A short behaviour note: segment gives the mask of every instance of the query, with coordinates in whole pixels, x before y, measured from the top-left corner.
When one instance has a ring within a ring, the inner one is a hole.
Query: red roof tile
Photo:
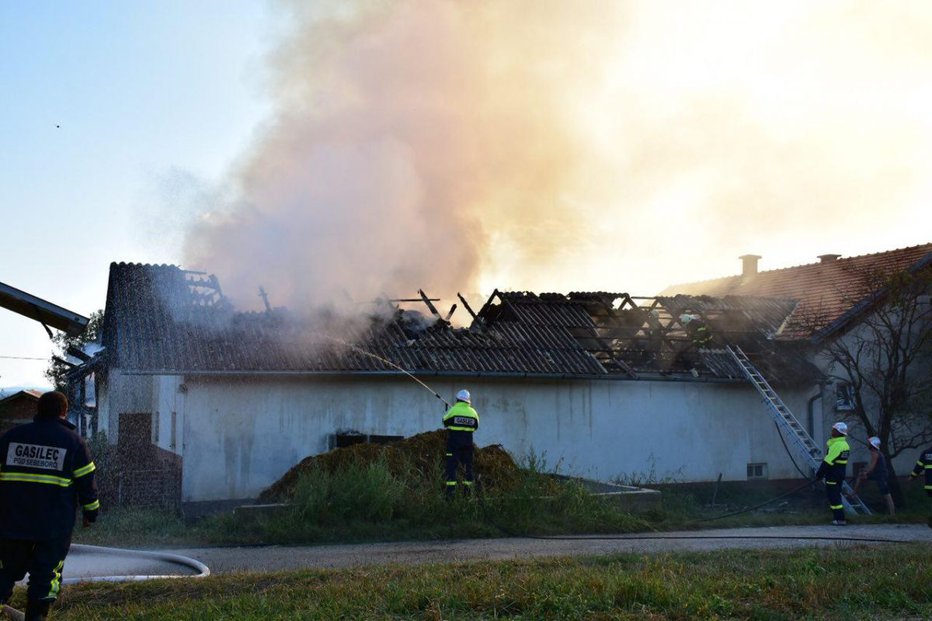
[[[746,276],[740,275],[670,286],[663,291],[662,295],[683,294],[722,297],[729,295],[772,297],[798,300],[799,304],[778,337],[786,339],[808,338],[815,331],[830,325],[872,292],[865,288],[865,277],[893,275],[916,266],[932,263],[932,243],[889,251],[755,273]]]

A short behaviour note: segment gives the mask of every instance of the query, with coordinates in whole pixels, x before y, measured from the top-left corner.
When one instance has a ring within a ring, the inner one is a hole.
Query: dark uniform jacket
[[[37,418],[31,423],[13,428],[0,438],[0,539],[42,540],[68,536],[73,531],[78,502],[88,520],[95,521],[99,507],[94,474],[95,467],[84,439],[74,431],[74,425],[60,418]]]
[[[922,452],[913,469],[910,476],[914,478],[924,471],[925,479],[925,490],[932,492],[932,447],[930,447]]]

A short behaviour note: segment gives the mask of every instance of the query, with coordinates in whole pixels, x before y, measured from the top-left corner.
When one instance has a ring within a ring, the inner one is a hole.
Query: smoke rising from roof
[[[689,3],[396,1],[283,3],[290,28],[271,60],[277,112],[233,171],[222,197],[187,234],[185,265],[216,272],[236,303],[258,307],[257,286],[263,285],[275,303],[301,307],[388,295],[409,295],[422,287],[434,296],[502,287],[541,290],[621,289],[647,295],[670,283],[717,276],[738,269],[737,254],[752,251],[777,260],[788,246],[811,246],[811,260],[826,246],[825,235],[869,240],[865,252],[904,244],[878,230],[875,214],[881,208],[892,222],[919,217],[931,189],[919,164],[932,159],[932,128],[926,120],[932,94],[924,85],[932,71],[932,8],[923,2],[882,5],[723,2]],[[726,263],[711,264],[696,258],[715,255]]]

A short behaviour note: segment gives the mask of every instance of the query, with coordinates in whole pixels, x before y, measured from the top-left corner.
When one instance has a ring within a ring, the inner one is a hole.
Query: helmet
[[[833,429],[846,436],[848,433],[848,426],[843,422],[837,422],[832,425],[832,429]]]
[[[456,394],[456,400],[465,402],[469,405],[471,402],[471,397],[469,391],[465,389],[460,389]]]
[[[871,446],[879,450],[881,443],[880,438],[875,436],[869,438],[868,441]]]

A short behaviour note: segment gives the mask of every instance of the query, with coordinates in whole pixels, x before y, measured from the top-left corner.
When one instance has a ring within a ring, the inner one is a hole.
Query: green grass
[[[932,618],[932,565],[928,564],[932,544],[908,544],[882,547],[840,547],[811,549],[670,554],[649,556],[628,554],[591,558],[430,565],[229,575],[197,580],[118,584],[93,584],[68,587],[55,615],[55,619],[88,621],[104,619],[157,620],[380,619],[507,619],[522,620],[555,619],[756,619],[763,620]],[[13,603],[22,605],[23,592],[18,590]]]
[[[361,466],[351,465],[333,474],[319,469],[305,474],[298,482],[294,499],[289,506],[268,512],[219,514],[186,526],[179,516],[159,511],[118,509],[104,513],[97,527],[76,532],[75,542],[108,545],[157,547],[208,544],[284,544],[504,536],[508,534],[552,534],[574,532],[634,532],[650,529],[649,523],[586,491],[576,480],[558,481],[533,469],[526,469],[516,485],[503,494],[445,500],[439,468],[433,480],[425,486],[421,475],[393,475],[382,463]]]
[[[932,544],[906,544],[893,546],[644,555],[448,565],[372,567],[348,570],[229,575],[194,581],[155,581],[151,583],[79,585],[68,588],[55,619],[239,619],[624,619],[875,619],[932,618],[932,571],[928,562]],[[376,465],[346,468],[334,474],[313,471],[300,481],[293,505],[276,513],[246,517],[226,513],[186,525],[178,515],[139,510],[113,510],[105,513],[96,528],[77,532],[76,541],[106,545],[159,547],[231,543],[312,543],[346,541],[488,537],[516,534],[611,533],[705,527],[824,523],[830,518],[822,491],[802,490],[763,510],[714,521],[699,521],[749,507],[791,490],[797,483],[735,483],[663,486],[663,505],[636,515],[589,493],[575,480],[556,481],[532,464],[509,493],[445,502],[438,473],[431,485],[413,484],[413,478]],[[906,487],[910,508],[899,513],[895,521],[925,521],[929,503],[918,486]],[[880,515],[855,521],[889,522],[890,518]],[[22,605],[23,592],[18,590],[13,602]]]
[[[126,547],[163,547],[222,544],[290,544],[486,537],[533,534],[538,535],[639,532],[704,528],[826,523],[830,518],[823,490],[802,489],[764,508],[720,519],[715,518],[760,504],[799,486],[799,481],[713,484],[661,485],[662,505],[640,513],[590,493],[576,480],[549,476],[537,462],[529,461],[515,486],[505,492],[468,499],[460,497],[449,503],[443,499],[440,466],[426,485],[423,473],[389,470],[384,463],[348,466],[334,473],[314,469],[299,480],[293,502],[287,507],[267,513],[239,514],[227,513],[186,524],[179,515],[155,510],[115,509],[104,513],[97,527],[76,531],[75,542]],[[881,514],[851,520],[858,523],[926,522],[930,504],[919,485],[906,486],[908,505],[894,518]],[[866,502],[878,501],[867,493]]]
[[[721,519],[714,519],[726,514],[744,510],[785,494],[802,485],[802,481],[791,480],[775,482],[732,482],[728,483],[669,484],[654,486],[663,492],[663,509],[652,514],[653,525],[662,530],[689,528],[713,528],[817,524],[823,524],[831,519],[823,487],[805,488],[756,510]],[[895,516],[888,516],[883,501],[872,487],[861,491],[861,498],[875,513],[870,516],[856,516],[848,519],[853,523],[926,523],[932,506],[921,485],[902,484],[906,505],[898,508]],[[715,506],[709,506],[714,496]]]

